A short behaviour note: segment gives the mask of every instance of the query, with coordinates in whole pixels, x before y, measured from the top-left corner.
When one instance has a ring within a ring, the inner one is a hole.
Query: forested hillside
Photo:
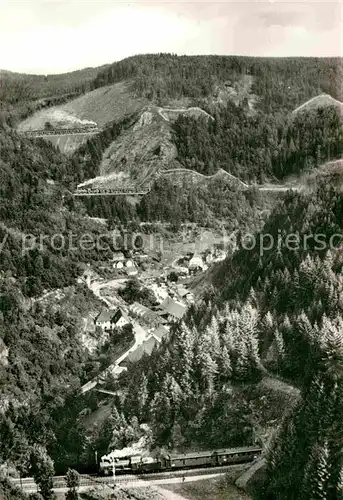
[[[87,68],[87,69],[59,75],[32,75],[9,72],[0,68],[0,125],[4,122],[14,125],[20,120],[40,109],[65,102],[89,90],[91,83],[96,76],[99,68]]]
[[[51,446],[57,439],[59,417],[71,410],[65,401],[90,375],[99,362],[98,352],[93,357],[82,343],[81,335],[84,317],[91,311],[98,311],[101,305],[85,286],[76,284],[76,278],[82,273],[81,264],[95,258],[99,258],[99,253],[83,252],[79,247],[71,253],[69,244],[60,249],[60,242],[71,230],[76,238],[86,231],[93,231],[81,213],[69,211],[63,204],[63,186],[57,182],[57,173],[65,167],[68,160],[43,141],[31,142],[20,137],[14,132],[2,129],[0,133],[1,200],[0,205],[1,220],[0,285],[1,402],[0,431],[1,436],[0,457],[1,463],[13,464],[27,474],[29,456],[34,444],[39,443],[44,446]],[[37,299],[41,296],[56,289],[60,292],[47,304]],[[59,244],[54,247],[52,237],[59,234]],[[58,416],[53,415],[54,408],[59,408]]]
[[[178,56],[171,54],[151,54],[128,58],[108,66],[99,72],[93,83],[94,88],[126,79],[133,79],[136,92],[149,98],[163,101],[172,98],[188,97],[198,99],[206,97],[212,94],[217,84],[228,81],[232,84],[244,74],[250,74],[253,78],[253,91],[260,99],[260,107],[263,112],[282,111],[291,111],[304,102],[316,95],[324,92],[339,100],[343,99],[342,91],[340,83],[342,74],[342,60],[338,58],[259,58],[236,56]]]
[[[204,301],[190,310],[184,322],[175,326],[169,339],[160,350],[131,368],[130,376],[121,380],[127,395],[106,425],[108,444],[124,446],[127,441],[120,441],[118,431],[133,418],[150,423],[153,433],[153,445],[159,447],[167,446],[179,449],[197,447],[233,446],[243,442],[247,444],[263,438],[268,422],[275,419],[279,422],[283,410],[289,413],[274,440],[272,451],[268,457],[268,476],[261,488],[261,498],[280,499],[312,498],[339,498],[343,462],[340,427],[342,376],[342,319],[343,295],[341,275],[342,257],[335,237],[333,249],[329,250],[330,237],[342,231],[342,198],[335,191],[322,186],[314,195],[291,194],[273,213],[260,234],[271,234],[278,242],[278,230],[284,236],[295,233],[301,236],[299,249],[275,246],[261,256],[259,247],[248,251],[243,248],[207,273]],[[293,397],[276,400],[261,390],[260,380],[268,376],[279,377],[293,382],[301,391],[301,398]],[[322,491],[332,491],[332,497],[320,496]]]
[[[265,323],[261,349],[271,351],[274,369],[297,382],[302,388],[302,398],[285,420],[280,433],[276,438],[268,464],[268,478],[259,498],[284,499],[309,498],[340,498],[342,461],[340,424],[342,373],[342,335],[342,282],[341,278],[342,258],[340,248],[342,228],[342,202],[341,195],[332,190],[322,187],[315,196],[290,196],[279,208],[266,224],[263,233],[273,235],[276,242],[278,231],[285,237],[296,232],[300,237],[299,251],[283,244],[281,249],[274,248],[260,256],[258,251],[243,250],[217,268],[211,280],[219,294],[218,303],[237,307],[237,299],[245,301],[254,296]],[[225,276],[230,276],[230,280],[226,283]]]
[[[179,161],[189,168],[209,176],[221,168],[243,180],[250,182],[263,183],[267,180],[281,180],[292,175],[298,175],[305,170],[309,171],[331,159],[341,158],[343,150],[343,132],[341,116],[334,107],[321,108],[294,116],[290,114],[259,114],[248,117],[245,108],[229,103],[213,114],[215,121],[196,120],[181,116],[175,124],[175,141],[178,151]]]
[[[221,168],[247,181],[260,183],[278,180],[312,169],[329,160],[340,158],[342,151],[342,137],[341,114],[336,106],[330,106],[330,98],[319,100],[296,116],[291,112],[305,102],[324,92],[338,99],[342,99],[340,81],[343,62],[339,59],[267,59],[261,58],[205,56],[183,57],[162,54],[133,57],[114,64],[98,74],[94,85],[99,86],[127,79],[138,96],[143,96],[159,104],[167,104],[173,100],[196,104],[211,114],[215,120],[209,120],[181,115],[173,127],[173,138],[178,151],[177,160],[185,167],[207,175],[212,175]],[[245,84],[246,76],[250,79],[250,89],[244,97],[234,98]],[[225,98],[221,101],[215,98],[218,93]],[[139,167],[145,168],[144,161]]]
[[[326,93],[339,100],[343,100],[340,82],[342,73],[342,59],[290,58],[273,59],[226,56],[178,56],[170,54],[156,54],[131,57],[99,69],[95,77],[93,69],[41,80],[37,77],[17,77],[5,75],[1,100],[4,108],[15,107],[9,115],[11,124],[19,109],[26,108],[23,118],[38,109],[32,83],[37,80],[42,96],[46,95],[47,88],[56,89],[49,101],[39,105],[44,107],[73,99],[71,92],[60,95],[60,90],[71,86],[75,94],[86,93],[83,97],[70,103],[71,114],[80,119],[93,120],[94,103],[90,108],[87,91],[116,83],[128,87],[127,99],[135,103],[136,108],[143,98],[153,104],[184,108],[195,104],[213,116],[214,120],[181,115],[171,129],[174,142],[177,148],[177,160],[182,166],[210,176],[221,168],[247,181],[260,183],[282,179],[320,165],[329,160],[339,158],[342,151],[342,130],[340,126],[341,117],[336,106],[330,106],[330,98],[318,100],[302,113],[292,114],[295,109],[319,94]],[[109,151],[116,151],[116,161],[97,161],[96,168],[86,172],[81,181],[103,174],[123,172],[134,180],[140,171],[139,180],[147,178],[152,161],[162,161],[162,155],[148,156],[144,145],[135,135],[134,123],[122,138],[113,137],[110,143],[102,146],[98,154],[103,156],[109,146]],[[126,143],[135,158],[133,162],[123,163]],[[116,116],[116,107],[121,109],[126,94],[113,94],[118,101],[112,115]],[[162,128],[153,141],[162,144]],[[108,126],[112,127],[108,112],[104,109]],[[103,123],[101,117],[97,111],[97,122]],[[93,148],[90,142],[84,151]],[[4,114],[2,120],[9,122]],[[106,168],[98,169],[106,163]],[[114,90],[109,87],[105,92]]]
[[[0,464],[11,465],[24,474],[31,473],[32,456],[47,453],[53,458],[57,472],[92,463],[95,449],[104,453],[113,447],[122,447],[141,437],[143,422],[152,450],[213,448],[267,442],[285,411],[290,409],[268,458],[267,478],[257,495],[275,500],[341,498],[342,453],[341,448],[342,356],[342,259],[339,234],[343,231],[343,207],[341,189],[316,181],[307,193],[288,193],[274,208],[276,195],[268,196],[254,188],[243,190],[224,175],[198,181],[159,176],[146,196],[133,200],[115,197],[74,198],[72,194],[78,184],[99,175],[104,153],[113,143],[126,137],[141,118],[136,112],[108,124],[69,158],[41,139],[30,140],[17,134],[12,126],[42,105],[48,106],[104,85],[125,81],[137,95],[158,104],[198,105],[213,116],[215,120],[182,116],[170,127],[179,165],[209,176],[222,169],[250,182],[282,181],[342,156],[342,121],[334,108],[326,107],[292,115],[294,108],[324,91],[341,101],[341,59],[267,59],[208,56],[180,57],[162,54],[135,57],[95,70],[44,79],[2,73],[0,132],[0,369],[1,373]],[[117,398],[110,416],[87,432],[82,419],[85,407],[90,411],[98,408],[95,396],[77,397],[80,386],[109,361],[99,350],[91,354],[81,341],[85,315],[100,308],[98,300],[79,280],[85,264],[109,260],[115,248],[110,243],[106,251],[58,248],[51,243],[54,233],[67,240],[70,231],[76,239],[86,232],[95,237],[101,230],[88,216],[108,218],[108,227],[139,227],[139,222],[170,222],[177,233],[182,222],[194,222],[201,226],[238,230],[238,250],[193,283],[199,302],[190,308],[183,321],[175,325],[160,349],[131,367],[113,387],[123,389],[124,398]],[[246,99],[230,101],[231,89],[237,89],[246,75],[250,76]],[[269,389],[269,381],[293,385],[287,394]],[[299,248],[278,243],[294,232],[300,239]],[[255,232],[256,246],[245,250],[245,232]],[[259,241],[266,235],[275,242],[270,249],[260,248]],[[50,303],[41,300],[47,293],[57,291]],[[41,245],[33,244],[40,235],[46,236]],[[214,103],[218,92],[228,98]],[[144,159],[134,168],[145,168]]]

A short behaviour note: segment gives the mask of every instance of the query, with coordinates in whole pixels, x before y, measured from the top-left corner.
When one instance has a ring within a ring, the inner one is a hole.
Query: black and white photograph
[[[0,500],[343,500],[343,2],[339,0],[187,0],[0,0]]]

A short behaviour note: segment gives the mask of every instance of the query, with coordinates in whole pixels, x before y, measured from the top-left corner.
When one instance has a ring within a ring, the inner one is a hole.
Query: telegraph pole
[[[116,486],[115,479],[115,460],[113,456],[112,459],[112,465],[113,481],[113,488],[114,490]]]

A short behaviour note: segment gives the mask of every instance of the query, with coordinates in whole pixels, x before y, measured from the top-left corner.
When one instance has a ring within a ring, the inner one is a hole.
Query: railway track
[[[120,195],[147,195],[151,190],[154,182],[150,182],[144,189],[139,187],[123,188],[86,188],[80,187],[72,194],[75,196],[87,196]],[[284,193],[290,190],[296,191],[300,191],[304,188],[299,185],[266,184],[252,184],[250,186],[226,171],[227,176],[233,179],[234,182],[238,183],[244,189],[256,188],[258,191],[265,192],[277,192]],[[183,168],[177,168],[179,169],[160,170],[155,174],[154,181],[155,181],[162,176],[168,176],[169,174],[182,173],[190,173],[195,174],[208,179],[213,178],[217,175],[208,176]]]
[[[157,484],[165,484],[182,481],[184,477],[186,482],[204,479],[209,476],[212,477],[222,475],[229,471],[236,470],[244,470],[252,464],[232,464],[234,465],[200,468],[174,471],[170,471],[155,473],[133,474],[124,474],[116,475],[115,480],[115,485],[142,487]],[[102,477],[95,475],[80,475],[80,489],[85,491],[96,486],[113,486],[113,476],[111,475]],[[28,493],[39,491],[33,477],[27,478],[9,478],[14,485]],[[53,479],[53,487],[54,491],[66,491],[67,487],[66,476],[55,476]]]

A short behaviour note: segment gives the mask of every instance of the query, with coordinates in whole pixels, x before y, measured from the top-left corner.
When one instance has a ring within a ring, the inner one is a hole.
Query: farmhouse
[[[128,355],[125,361],[134,362],[138,361],[140,359],[144,356],[144,354],[150,355],[157,344],[158,345],[159,345],[159,341],[155,338],[151,336],[146,340],[144,342]]]
[[[95,325],[105,330],[110,330],[116,327],[121,327],[126,325],[130,323],[130,320],[125,313],[121,308],[119,308],[112,310],[105,310],[100,313],[95,319]]]
[[[131,312],[141,317],[143,320],[152,325],[156,325],[157,326],[166,322],[164,319],[160,317],[158,313],[150,309],[143,305],[136,302],[134,302],[130,307]]]
[[[103,330],[107,330],[111,328],[111,321],[114,315],[115,311],[110,311],[104,310],[94,319],[95,326],[102,328]]]
[[[151,336],[155,337],[160,343],[166,336],[169,333],[167,328],[165,326],[161,325],[160,326],[151,332]]]
[[[186,311],[186,307],[182,304],[175,301],[168,296],[158,307],[158,313],[160,317],[164,318],[168,322],[181,320],[184,315]]]

